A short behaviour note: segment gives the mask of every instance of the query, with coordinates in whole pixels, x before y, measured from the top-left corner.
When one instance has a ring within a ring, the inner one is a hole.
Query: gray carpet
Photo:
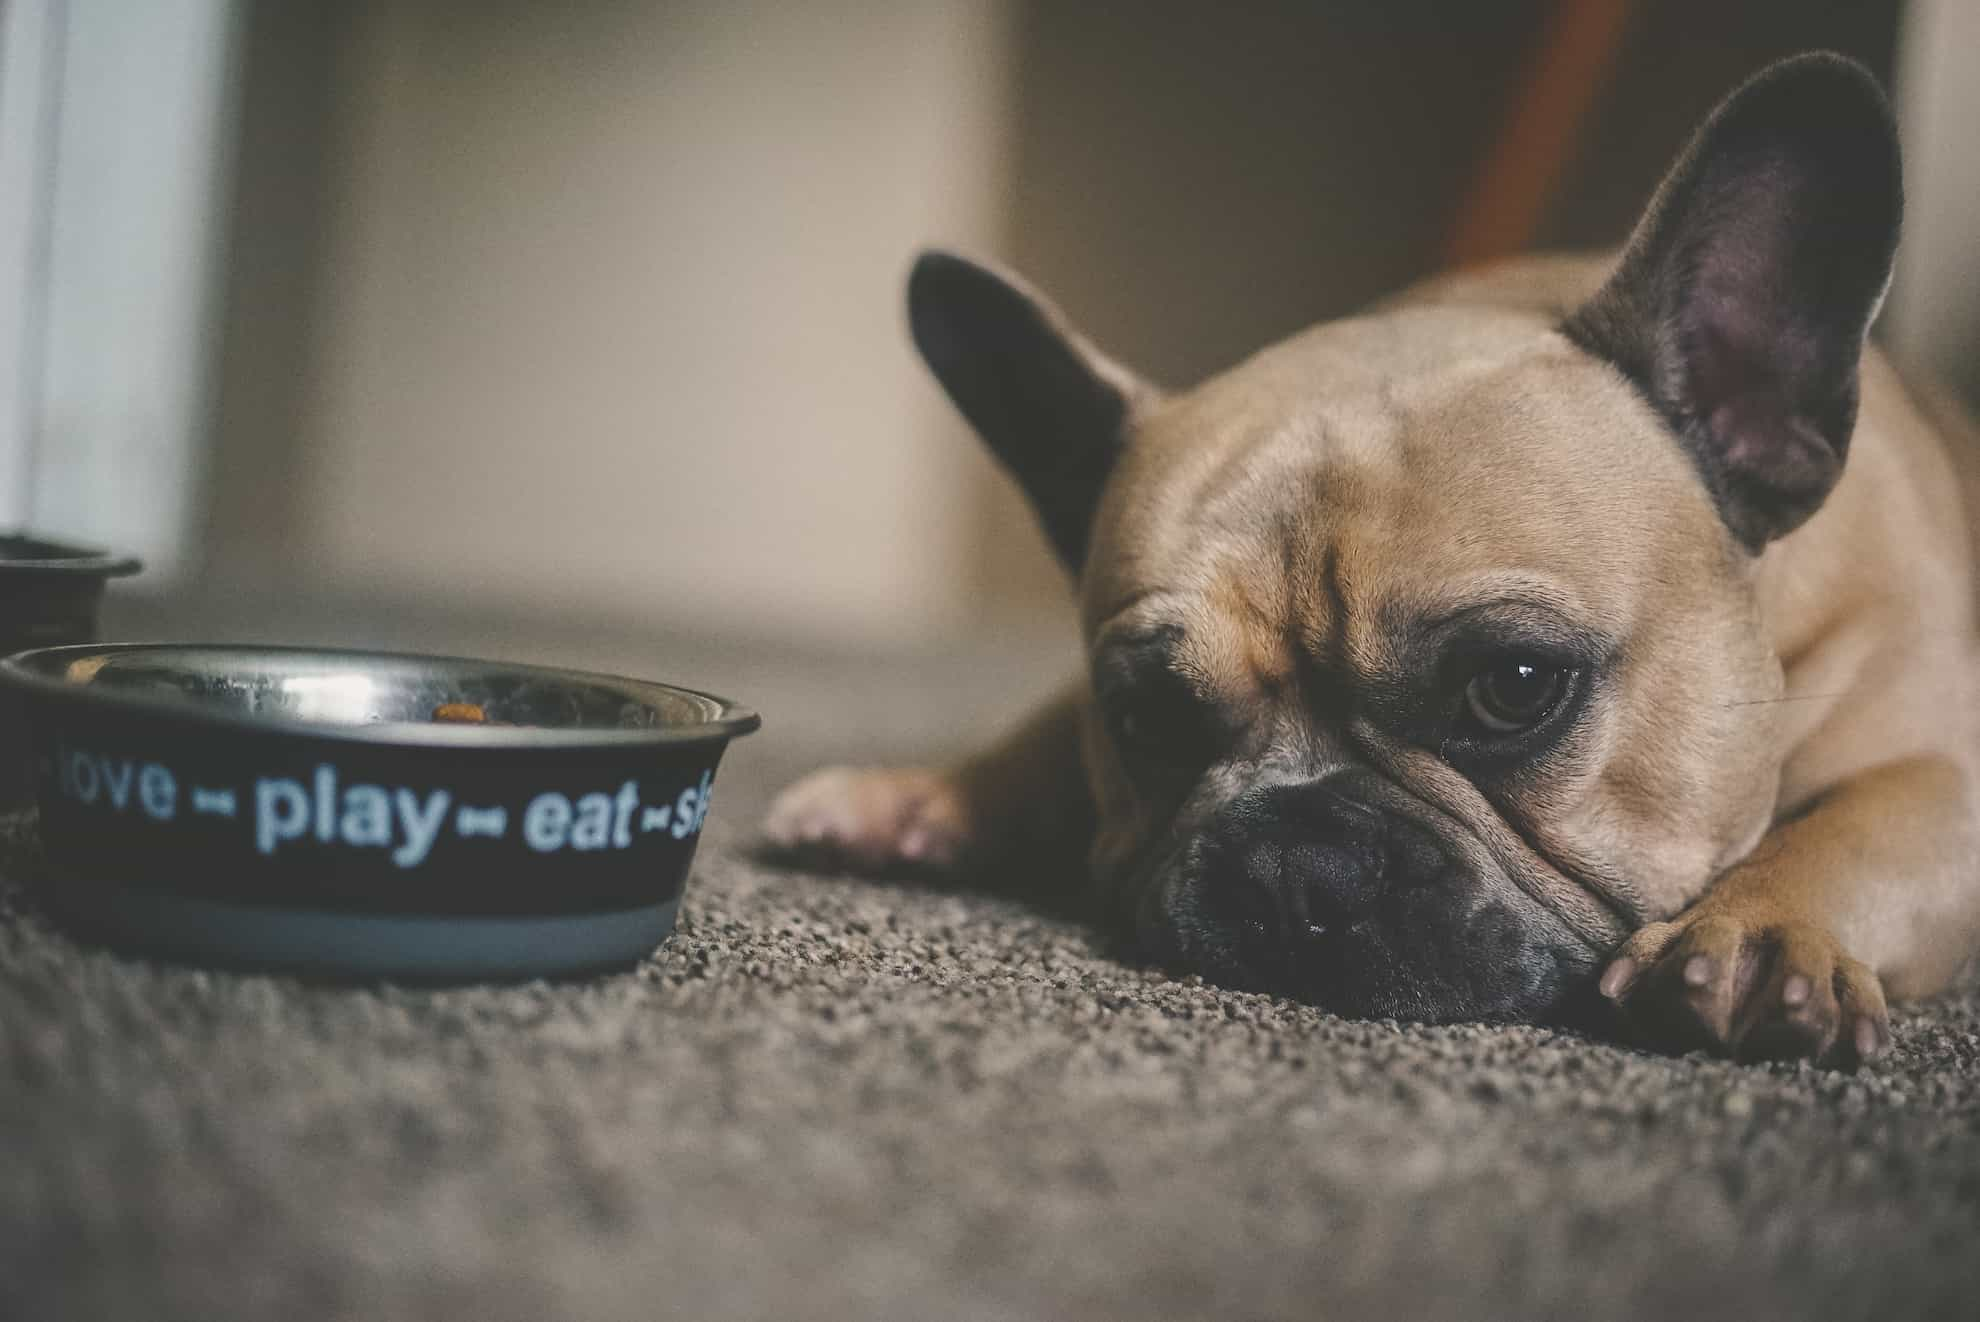
[[[678,935],[634,973],[577,983],[446,990],[346,989],[150,965],[79,946],[46,922],[17,882],[38,867],[31,831],[16,820],[0,840],[0,1318],[532,1319],[704,1318],[1956,1317],[1980,1304],[1980,995],[1902,1011],[1893,1056],[1862,1075],[1657,1058],[1544,1030],[1363,1024],[1116,963],[1082,930],[1002,901],[766,870],[739,847],[769,789],[824,749],[765,738],[732,760]]]

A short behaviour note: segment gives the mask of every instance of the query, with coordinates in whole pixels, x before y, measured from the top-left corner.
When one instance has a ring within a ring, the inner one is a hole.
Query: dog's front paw
[[[1622,946],[1600,979],[1601,994],[1620,1006],[1629,1022],[1655,1046],[1671,1050],[1706,1049],[1744,1059],[1809,1059],[1843,1065],[1874,1057],[1890,1044],[1890,1030],[1881,981],[1870,968],[1849,956],[1827,929],[1802,921],[1756,919],[1706,902],[1669,922],[1647,924]]]
[[[871,873],[948,871],[961,865],[970,839],[967,802],[957,781],[944,773],[923,769],[881,769],[838,767],[813,773],[785,790],[770,808],[762,833],[771,851],[807,865]]]

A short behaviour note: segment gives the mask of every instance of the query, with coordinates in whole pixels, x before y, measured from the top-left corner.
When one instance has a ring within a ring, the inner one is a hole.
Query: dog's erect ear
[[[1807,55],[1773,65],[1736,91],[1708,119],[1655,195],[1608,284],[1565,327],[1576,342],[1620,366],[1664,416],[1691,453],[1732,532],[1752,551],[1797,527],[1817,509],[1841,474],[1858,407],[1858,359],[1890,278],[1902,207],[1898,142],[1890,109],[1874,78],[1860,66],[1836,55]]]
[[[1012,280],[952,254],[931,251],[918,258],[908,284],[909,319],[915,344],[958,408],[1022,486],[1061,561],[1076,574],[1083,564],[1091,522],[1103,486],[1123,443],[1133,409],[1154,392],[1086,344],[1053,307]]]

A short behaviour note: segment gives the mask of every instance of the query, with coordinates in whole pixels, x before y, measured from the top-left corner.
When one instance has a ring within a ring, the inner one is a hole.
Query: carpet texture
[[[0,1311],[6,1319],[504,1319],[761,1318],[1972,1317],[1980,1303],[1980,997],[1968,993],[1899,1012],[1893,1055],[1860,1075],[1660,1058],[1545,1030],[1351,1022],[1268,997],[1227,992],[1115,962],[1083,930],[1004,901],[769,870],[741,848],[765,797],[805,756],[736,758],[675,936],[637,971],[587,982],[441,990],[342,988],[153,965],[78,945],[44,919],[20,883],[40,866],[28,822],[0,831]]]

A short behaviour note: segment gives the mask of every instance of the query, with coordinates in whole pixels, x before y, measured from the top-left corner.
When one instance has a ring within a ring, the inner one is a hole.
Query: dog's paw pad
[[[917,769],[830,768],[810,775],[784,791],[770,809],[763,826],[763,839],[772,852],[809,865],[864,872],[943,871],[961,864],[968,837],[964,798],[952,778],[939,772]]]
[[[1824,928],[1801,922],[1754,922],[1710,910],[1672,923],[1652,924],[1627,941],[1599,980],[1602,994],[1620,1005],[1632,1024],[1654,1045],[1677,1050],[1701,1048],[1745,1059],[1809,1059],[1844,1065],[1871,1058],[1889,1046],[1890,1030],[1881,985],[1873,971],[1850,957]]]

